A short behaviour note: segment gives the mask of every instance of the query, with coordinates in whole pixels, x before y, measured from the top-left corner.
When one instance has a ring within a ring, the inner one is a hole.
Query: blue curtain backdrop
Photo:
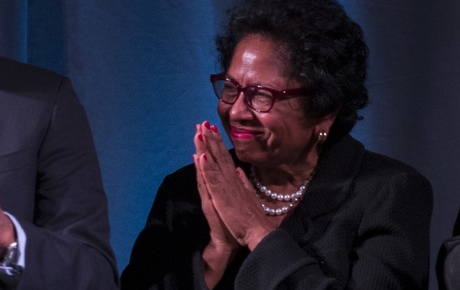
[[[84,1],[74,0],[2,0],[0,7],[0,55],[54,70],[70,77],[89,117],[98,152],[109,204],[113,246],[117,256],[120,272],[126,265],[135,239],[142,228],[158,187],[165,175],[192,161],[194,125],[206,119],[220,125],[215,111],[216,101],[208,81],[208,75],[218,71],[213,41],[226,8],[236,2],[227,0],[196,0],[192,1],[162,0],[147,1],[109,0]],[[342,0],[345,9],[363,27],[370,50],[369,77],[367,83],[371,99],[369,107],[363,111],[364,118],[351,133],[369,149],[401,160],[415,167],[430,179],[434,187],[435,199],[431,233],[431,289],[435,289],[434,263],[441,242],[449,236],[460,205],[460,133],[456,126],[460,121],[460,7],[459,0],[378,0],[372,1]]]

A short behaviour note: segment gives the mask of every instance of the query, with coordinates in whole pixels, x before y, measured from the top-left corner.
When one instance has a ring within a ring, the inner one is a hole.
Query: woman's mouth
[[[231,127],[230,130],[230,137],[233,139],[249,139],[253,138],[256,133],[253,131],[239,128]]]

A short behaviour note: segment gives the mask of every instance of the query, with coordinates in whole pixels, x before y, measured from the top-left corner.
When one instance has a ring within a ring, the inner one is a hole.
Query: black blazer
[[[283,223],[280,228],[270,234],[252,251],[242,250],[227,270],[216,289],[427,289],[429,268],[429,230],[432,207],[432,190],[429,182],[411,167],[389,158],[365,150],[361,143],[347,135],[343,140],[326,148],[320,156],[315,175],[303,199],[292,216]],[[158,192],[144,229],[140,234],[134,246],[130,262],[121,276],[122,289],[206,289],[202,271],[201,253],[209,240],[209,228],[200,206],[200,199],[197,191],[194,166],[189,165],[166,177]],[[248,172],[248,166],[235,159],[236,164]]]
[[[109,229],[106,197],[102,187],[101,176],[91,133],[84,110],[77,98],[68,79],[49,71],[6,59],[0,57],[0,205],[2,209],[16,217],[27,235],[25,258],[25,269],[20,277],[17,289],[117,289],[117,273],[114,255],[109,244]],[[0,276],[0,289],[6,289],[3,284]]]

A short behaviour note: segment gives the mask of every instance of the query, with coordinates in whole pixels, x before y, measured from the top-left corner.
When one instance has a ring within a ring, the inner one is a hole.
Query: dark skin
[[[261,206],[261,200],[253,186],[241,168],[236,168],[217,128],[206,121],[197,125],[194,140],[196,151],[194,161],[197,173],[197,180],[203,211],[210,227],[210,241],[202,255],[204,266],[204,278],[209,288],[213,289],[222,277],[227,266],[242,247],[246,247],[252,251],[264,238],[278,227],[288,215],[267,216]],[[218,112],[225,130],[232,142],[237,156],[241,161],[252,164],[260,181],[275,192],[285,194],[295,192],[304,181],[310,177],[317,163],[319,152],[317,137],[319,132],[328,132],[335,119],[335,113],[318,120],[305,115],[298,98],[276,101],[270,112],[258,112],[250,108],[245,100],[244,93],[240,94],[232,105],[219,101]],[[290,77],[282,56],[285,46],[263,35],[247,35],[238,44],[226,75],[241,86],[260,85],[277,90],[281,90],[301,87],[300,83]],[[263,200],[271,208],[280,208],[286,202],[275,200]]]
[[[268,218],[260,208],[260,202],[255,190],[241,168],[236,168],[215,126],[209,129],[202,125],[197,125],[197,133],[195,137],[195,144],[197,151],[194,157],[197,174],[198,187],[201,198],[203,211],[208,221],[210,228],[211,241],[203,252],[203,259],[205,263],[205,279],[210,289],[216,285],[222,276],[228,263],[230,263],[237,251],[242,247],[248,247],[251,251],[267,235],[278,227],[286,216],[275,216]],[[237,213],[232,209],[238,209]]]
[[[3,256],[8,246],[16,240],[16,236],[15,229],[12,222],[8,216],[0,209],[0,258],[3,258]]]

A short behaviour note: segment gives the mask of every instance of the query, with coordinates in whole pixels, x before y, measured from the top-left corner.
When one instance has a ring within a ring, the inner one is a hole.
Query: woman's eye
[[[268,92],[257,90],[259,91],[254,92],[253,97],[253,101],[260,102],[271,102],[272,98],[272,95]]]
[[[223,91],[225,91],[225,92],[230,94],[231,93],[236,93],[237,91],[237,89],[234,85],[227,83],[225,85],[224,83]]]

